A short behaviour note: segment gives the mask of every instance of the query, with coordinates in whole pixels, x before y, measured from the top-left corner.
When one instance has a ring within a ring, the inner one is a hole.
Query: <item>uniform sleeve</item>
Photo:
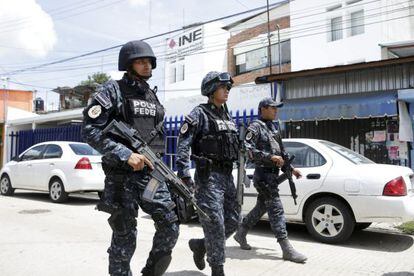
[[[132,151],[124,145],[115,141],[109,137],[103,134],[102,130],[109,124],[114,117],[116,113],[117,104],[116,89],[120,89],[112,83],[109,82],[99,87],[97,92],[93,97],[91,103],[84,109],[83,114],[84,118],[83,122],[82,133],[83,139],[91,146],[105,156],[105,159],[111,163],[111,165],[116,166],[121,165],[127,161],[132,153]]]
[[[176,163],[177,169],[177,173],[178,177],[183,178],[191,176],[189,172],[190,168],[190,153],[191,147],[195,139],[202,128],[203,123],[201,110],[198,106],[192,110],[190,114],[186,116],[185,120],[183,124],[180,129],[179,138],[178,136],[177,155]]]
[[[244,140],[244,144],[249,157],[253,162],[269,162],[272,155],[270,152],[268,152],[261,150],[257,148],[257,143],[260,137],[260,127],[253,123],[251,124],[250,124],[246,132],[246,135]]]

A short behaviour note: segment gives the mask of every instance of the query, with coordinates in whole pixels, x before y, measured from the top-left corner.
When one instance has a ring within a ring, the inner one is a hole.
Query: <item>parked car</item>
[[[301,170],[303,178],[295,180],[298,198],[295,206],[287,180],[279,185],[279,192],[284,208],[287,221],[305,223],[308,231],[316,240],[327,243],[336,243],[346,241],[354,231],[367,228],[374,222],[405,222],[414,219],[414,174],[410,168],[392,165],[377,164],[361,155],[351,150],[331,142],[313,139],[284,139],[285,150],[295,156],[293,165]],[[250,187],[245,187],[242,213],[247,214],[254,206],[256,202],[257,192],[251,183]],[[254,168],[248,167],[246,171],[248,176],[252,179]],[[232,173],[236,182],[237,176],[236,168]],[[262,218],[267,220],[267,214]]]
[[[15,189],[22,189],[42,191],[48,192],[52,202],[63,202],[67,200],[69,193],[78,192],[95,192],[102,193],[104,186],[104,175],[101,164],[101,155],[95,150],[87,144],[75,142],[54,141],[37,144],[31,147],[18,156],[14,157],[11,161],[5,164],[0,172],[0,190],[2,195],[13,195]]]

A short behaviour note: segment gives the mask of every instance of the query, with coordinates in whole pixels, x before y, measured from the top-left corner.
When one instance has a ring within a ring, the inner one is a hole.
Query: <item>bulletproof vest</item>
[[[273,129],[266,125],[266,123],[260,120],[256,120],[255,122],[260,125],[260,133],[261,133],[256,143],[257,148],[260,150],[271,153],[273,155],[280,155],[282,150],[281,145],[281,139],[280,135],[277,130]],[[268,163],[270,164],[262,164],[265,165],[272,165],[272,163]]]
[[[201,135],[193,144],[192,151],[195,155],[206,157],[215,161],[235,161],[238,157],[239,143],[238,139],[237,128],[235,124],[228,113],[226,112],[220,115],[210,109],[210,104],[201,104],[200,107],[208,117],[208,132]]]
[[[146,84],[131,86],[127,84],[122,80],[118,81],[122,95],[123,107],[122,114],[126,121],[128,123],[136,130],[137,130],[143,140],[146,141],[154,152],[163,155],[165,151],[164,134],[156,131],[156,128],[160,123],[162,126],[165,113],[165,109],[161,104],[155,94]]]

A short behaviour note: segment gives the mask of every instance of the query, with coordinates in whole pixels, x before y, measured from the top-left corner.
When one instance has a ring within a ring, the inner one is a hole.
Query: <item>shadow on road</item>
[[[278,251],[274,249],[268,248],[261,248],[252,246],[252,250],[243,250],[238,246],[227,246],[226,249],[226,257],[231,259],[246,260],[256,259],[265,260],[282,260],[282,258],[275,255],[276,254],[281,252],[280,250]]]
[[[167,276],[203,276],[208,275],[203,273],[202,273],[198,271],[189,270],[186,270],[182,271],[172,272],[168,273],[168,272],[163,275]]]
[[[349,240],[344,243],[332,245],[333,246],[337,246],[368,250],[388,252],[400,252],[408,249],[413,246],[414,242],[413,237],[411,236],[392,231],[382,230],[374,228],[367,228],[366,230],[360,231],[355,231],[352,235]],[[289,239],[295,241],[301,241],[314,243],[318,243],[317,241],[313,240],[303,224],[288,224],[287,228],[289,235]],[[248,233],[251,234],[273,238],[274,236],[271,230],[268,222],[261,221]]]
[[[74,193],[76,194],[70,194],[68,200],[63,203],[59,203],[62,205],[72,205],[70,206],[77,205],[82,206],[91,205],[95,205],[97,204],[99,199],[96,193],[90,193],[78,194]],[[48,194],[46,193],[36,192],[16,191],[14,195],[10,198],[14,198],[17,200],[26,200],[46,202],[53,204],[50,199]]]

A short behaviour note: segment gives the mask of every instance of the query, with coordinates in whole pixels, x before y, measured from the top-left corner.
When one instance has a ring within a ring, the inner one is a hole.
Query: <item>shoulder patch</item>
[[[112,107],[112,103],[109,97],[106,92],[107,91],[101,91],[96,94],[95,95],[94,97],[98,103],[102,105],[105,109],[110,109]]]
[[[246,140],[249,141],[252,139],[253,135],[254,134],[250,131],[248,131],[245,137]]]
[[[182,134],[185,134],[188,130],[188,124],[186,121],[182,126],[180,130],[181,135]]]
[[[95,105],[91,107],[88,111],[88,116],[93,119],[94,119],[100,116],[100,115],[102,111],[102,107],[99,105]]]

